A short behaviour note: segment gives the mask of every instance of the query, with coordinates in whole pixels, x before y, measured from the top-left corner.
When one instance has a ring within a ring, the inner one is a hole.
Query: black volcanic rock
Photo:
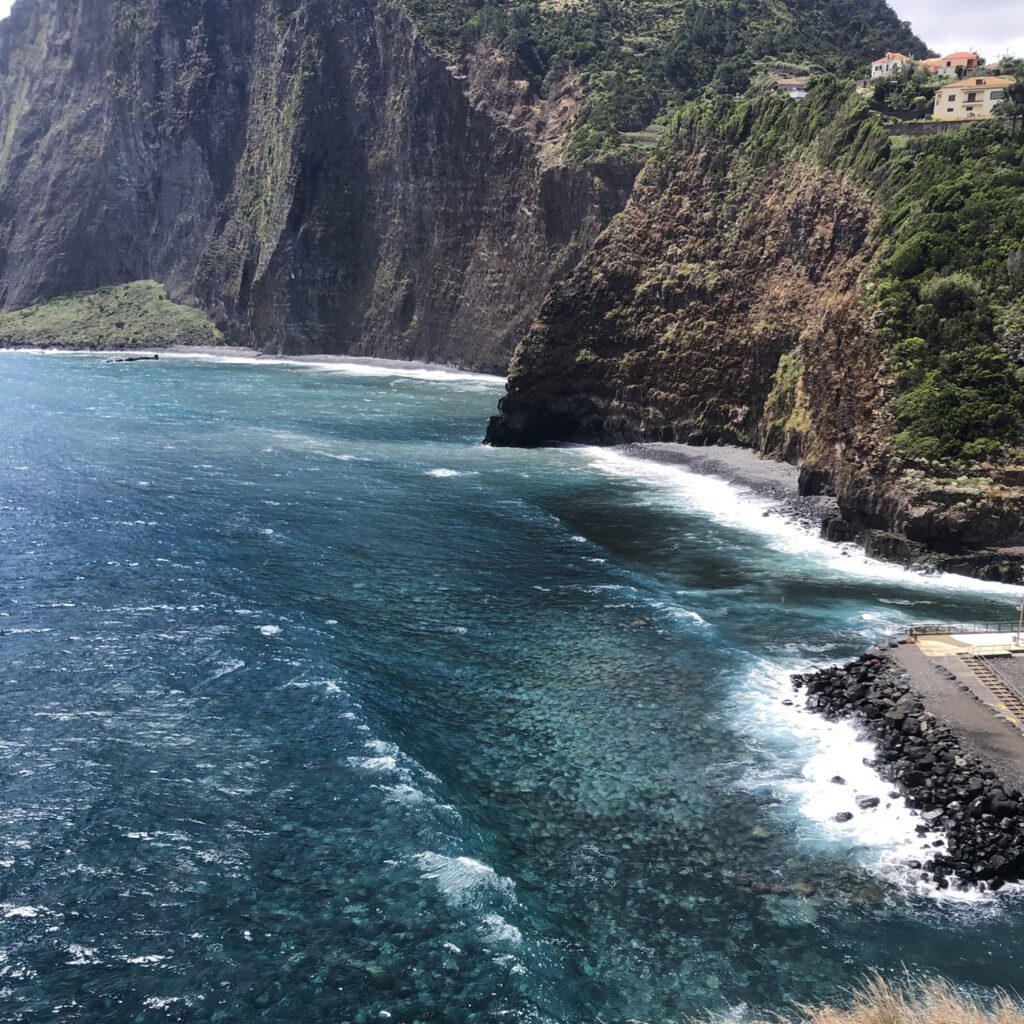
[[[908,676],[893,660],[867,655],[851,663],[793,677],[794,685],[808,692],[807,705],[830,718],[854,717],[877,746],[874,766],[882,775],[896,783],[898,792],[920,813],[919,834],[943,833],[934,845],[941,848],[924,866],[937,887],[947,888],[952,874],[963,884],[985,883],[991,888],[1024,878],[1024,811],[1018,790],[1000,781],[996,773],[960,746],[952,730],[938,723],[927,710],[921,697],[912,691]],[[877,697],[868,697],[852,708],[847,696],[850,687],[867,677]],[[881,802],[875,797],[860,796],[855,798],[859,808],[869,809]],[[888,710],[878,715],[879,702]],[[835,821],[850,820],[837,814]]]

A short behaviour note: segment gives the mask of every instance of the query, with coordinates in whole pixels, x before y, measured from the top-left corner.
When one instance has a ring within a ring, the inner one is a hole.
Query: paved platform
[[[1016,633],[945,633],[943,634],[926,634],[916,637],[916,645],[929,656],[940,657],[966,652],[981,654],[1024,653],[1024,645],[1018,642]]]
[[[975,654],[980,645],[965,644],[948,635],[919,637],[916,643],[904,643],[887,653],[907,672],[913,688],[920,693],[929,711],[956,734],[964,747],[989,764],[1004,780],[1024,791],[1024,713],[1020,714],[990,688],[991,684],[982,678],[984,667],[991,659]],[[1005,652],[991,661],[1011,659],[1013,675],[1024,681],[1024,654],[1010,654]],[[1011,677],[1005,666],[1000,677]]]

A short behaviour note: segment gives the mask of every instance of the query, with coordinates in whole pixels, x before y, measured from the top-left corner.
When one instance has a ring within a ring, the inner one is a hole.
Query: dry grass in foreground
[[[850,991],[847,999],[841,1005],[799,1006],[792,1013],[776,1015],[767,1021],[754,1021],[749,1024],[1024,1024],[1024,1002],[1000,989],[990,994],[988,998],[976,998],[961,992],[943,979],[915,979],[908,977],[894,982],[874,974]],[[734,1024],[734,1018],[720,1016],[692,1024]],[[637,1020],[628,1024],[644,1024]]]
[[[1003,991],[995,991],[990,999],[980,1000],[959,991],[945,980],[933,979],[890,981],[876,974],[851,991],[848,1001],[842,1006],[800,1006],[795,1014],[780,1016],[779,1021],[788,1024],[1024,1024],[1024,1003]]]

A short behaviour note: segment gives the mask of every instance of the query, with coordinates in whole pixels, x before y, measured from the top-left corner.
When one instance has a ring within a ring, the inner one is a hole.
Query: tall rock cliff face
[[[600,238],[592,252],[546,302],[512,362],[508,391],[488,436],[495,443],[530,444],[559,439],[597,443],[638,440],[757,444],[762,439],[793,455],[826,449],[864,426],[849,417],[870,421],[878,353],[857,309],[858,293],[873,249],[868,237],[874,210],[861,189],[841,173],[781,166],[746,182],[719,172],[707,151],[647,169],[625,211]],[[784,356],[806,387],[816,387],[813,413],[803,392],[796,398],[772,392]],[[806,431],[787,430],[788,419],[807,416]],[[836,402],[848,388],[864,402]]]
[[[1024,278],[1014,275],[1021,228],[1000,228],[977,248],[992,253],[992,303],[959,265],[978,266],[980,255],[944,242],[944,236],[970,238],[961,225],[988,209],[1016,210],[1020,197],[1013,192],[964,191],[969,159],[986,159],[998,181],[1015,176],[1016,150],[1002,135],[924,145],[920,151],[891,148],[887,133],[856,103],[831,98],[825,89],[800,110],[775,101],[738,105],[717,119],[711,108],[695,113],[691,135],[645,168],[631,199],[572,274],[550,294],[512,359],[507,392],[486,435],[493,445],[532,445],[555,441],[737,443],[801,464],[804,490],[835,493],[841,513],[826,529],[836,539],[861,539],[873,553],[909,560],[923,557],[944,568],[997,578],[1020,579],[1024,539],[1024,475],[1019,466],[1022,396],[1013,331],[992,332],[992,308],[1024,292]],[[987,459],[920,456],[954,442],[965,451],[1000,451]],[[923,252],[944,261],[933,277],[920,260]],[[906,188],[916,173],[935,177],[932,187]],[[922,251],[921,223],[938,232]],[[905,255],[912,248],[919,259],[911,277]]]
[[[385,0],[253,0],[17,0],[12,16],[0,25],[0,305],[7,310],[75,290],[143,278],[162,280],[176,298],[204,306],[233,340],[267,350],[337,352],[435,360],[500,371],[548,289],[577,262],[628,195],[636,168],[622,161],[569,168],[559,159],[566,128],[581,101],[578,85],[569,75],[542,103],[511,60],[480,46],[453,64],[423,46],[408,18]]]

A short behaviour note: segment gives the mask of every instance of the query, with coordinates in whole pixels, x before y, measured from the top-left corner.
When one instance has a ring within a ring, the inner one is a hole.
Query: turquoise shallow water
[[[820,543],[720,482],[594,450],[494,451],[478,445],[501,384],[467,377],[359,375],[310,367],[179,360],[108,366],[99,358],[0,354],[0,1020],[284,1022],[670,1021],[709,1007],[742,1015],[831,992],[871,965],[941,971],[962,985],[1020,985],[1024,908],[1015,892],[990,901],[935,899],[900,882],[913,846],[913,820],[894,802],[842,829],[828,821],[857,792],[875,785],[851,730],[818,722],[787,707],[786,671],[851,655],[914,620],[1005,616],[1015,597],[1001,588],[917,577]],[[823,781],[838,771],[851,779],[848,793]]]

